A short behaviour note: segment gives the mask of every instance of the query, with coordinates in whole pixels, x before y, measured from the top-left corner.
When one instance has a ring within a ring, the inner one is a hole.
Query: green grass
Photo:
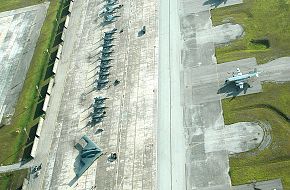
[[[285,190],[290,190],[290,123],[285,118],[281,116],[280,112],[290,117],[290,98],[289,94],[290,90],[290,83],[280,84],[267,83],[263,85],[263,93],[249,95],[236,98],[232,100],[230,99],[223,100],[223,106],[225,122],[227,124],[243,121],[261,121],[270,124],[272,128],[271,132],[272,142],[270,146],[264,150],[260,151],[256,149],[245,153],[236,154],[230,158],[230,173],[233,185],[248,183],[254,180],[261,181],[270,179],[281,178]],[[265,106],[265,105],[274,107],[276,111]]]
[[[11,172],[3,174],[0,174],[0,190],[13,189],[17,189],[21,187],[23,183],[24,178],[27,176],[28,171],[26,168],[25,170],[21,170],[16,172]]]
[[[46,49],[50,49],[50,47],[53,42],[54,34],[56,23],[55,21],[60,4],[58,0],[51,0],[46,19],[45,19],[36,47],[29,70],[24,83],[23,89],[19,97],[16,108],[15,113],[12,119],[12,124],[8,126],[5,126],[0,129],[0,150],[5,150],[0,156],[0,164],[10,164],[18,161],[22,156],[27,136],[23,129],[26,128],[28,132],[33,125],[29,124],[32,122],[34,107],[38,100],[38,95],[36,90],[36,86],[42,86],[41,81],[46,65],[47,67],[48,54],[44,53]]]
[[[23,155],[26,144],[28,140],[25,131],[22,129],[26,128],[28,132],[37,124],[39,118],[34,118],[34,114],[36,110],[37,104],[40,100],[35,86],[41,87],[47,84],[49,79],[45,80],[44,79],[45,72],[48,66],[49,55],[46,52],[47,49],[51,51],[56,48],[52,47],[57,29],[56,18],[60,18],[62,7],[65,5],[64,1],[69,2],[65,0],[61,1],[57,0],[51,0],[47,15],[41,30],[28,73],[24,82],[23,88],[18,100],[15,112],[12,119],[11,125],[0,128],[0,150],[2,150],[0,157],[0,164],[3,165],[11,164],[19,161]],[[0,189],[16,189],[19,184],[23,182],[24,177],[23,172],[14,172],[3,175],[0,176]],[[1,10],[7,10],[37,3],[43,1],[12,1],[4,0],[8,3],[4,6],[3,0],[2,0],[0,6]]]
[[[221,63],[251,57],[256,57],[258,63],[261,64],[280,57],[290,55],[289,47],[290,35],[290,0],[244,0],[243,4],[231,6],[228,7],[215,9],[211,11],[213,24],[218,25],[224,22],[230,22],[239,24],[243,26],[245,33],[243,37],[231,43],[216,49],[216,55],[218,63]],[[270,48],[267,48],[263,45],[256,45],[250,42],[253,39],[261,39],[266,37],[270,43]]]
[[[38,4],[44,2],[44,0],[1,0],[0,3],[0,12],[11,10],[19,8],[26,7],[31,5]]]

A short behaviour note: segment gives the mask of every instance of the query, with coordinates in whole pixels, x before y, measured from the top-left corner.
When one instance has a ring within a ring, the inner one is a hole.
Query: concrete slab
[[[49,3],[44,3],[38,5],[1,13],[0,14],[0,63],[0,107],[6,106],[6,110],[4,114],[14,113],[14,108],[19,95],[22,89],[23,83],[31,61],[34,51],[36,43],[37,42],[41,27],[45,18],[47,10]]]
[[[99,0],[83,0],[74,2],[70,19],[70,23],[67,28],[55,79],[55,84],[50,95],[50,105],[47,109],[45,120],[43,126],[42,133],[47,135],[41,137],[35,163],[43,163],[43,169],[39,177],[35,179],[31,176],[29,184],[29,189],[138,189],[156,189],[156,139],[155,135],[156,107],[156,70],[157,64],[156,51],[158,33],[156,19],[156,1],[152,0],[134,0],[119,2],[125,5],[117,13],[122,16],[115,22],[100,28],[101,17],[96,20],[98,12],[102,9],[105,2],[101,4]],[[116,27],[118,30],[113,41],[114,47],[109,77],[109,84],[103,89],[98,91],[93,88],[98,77],[99,62],[94,59],[89,59],[89,56],[98,54],[104,32]],[[75,179],[75,168],[78,161],[78,150],[74,148],[75,142],[85,134],[92,140],[104,151],[104,155],[97,159],[80,178]],[[93,109],[91,105],[97,96],[110,97],[106,101],[106,116],[101,124],[92,125],[89,123]],[[107,156],[112,152],[116,152],[118,157],[117,161],[109,162]],[[140,37],[136,36],[142,25],[146,26],[146,34]],[[116,79],[121,82],[117,85],[113,84]],[[119,33],[122,28],[123,32]]]
[[[285,82],[290,81],[290,74],[289,76],[290,70],[290,57],[282,57],[277,59],[276,59],[265,64],[260,65],[257,67],[258,71],[259,71],[263,72],[261,73],[259,79],[264,82]]]
[[[239,153],[241,152],[245,152],[258,147],[261,143],[264,137],[264,130],[260,127],[258,123],[245,122],[242,122],[228,125],[221,129],[217,130],[210,128],[204,131],[205,152],[211,152],[218,151],[227,150],[229,154]]]

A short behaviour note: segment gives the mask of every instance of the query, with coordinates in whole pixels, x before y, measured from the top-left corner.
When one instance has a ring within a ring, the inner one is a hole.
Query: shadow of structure
[[[44,103],[44,99],[39,102],[38,103],[36,107],[35,114],[34,115],[34,119],[38,118],[39,117],[44,114],[44,111],[42,110]]]
[[[38,125],[38,123],[36,124],[30,129],[27,140],[25,146],[25,147],[22,158],[23,164],[30,160],[31,158],[30,154],[33,146],[34,138],[35,138]]]
[[[217,94],[225,94],[227,99],[229,97],[230,97],[234,98],[242,93],[245,94],[247,93],[248,88],[250,88],[250,85],[248,83],[244,83],[243,88],[244,89],[241,89],[237,86],[236,85],[234,82],[229,82],[231,83],[224,83],[218,90]]]
[[[223,3],[224,4],[228,3],[227,2],[227,0],[207,0],[207,1],[202,4],[205,5],[210,5],[212,7],[217,7]]]

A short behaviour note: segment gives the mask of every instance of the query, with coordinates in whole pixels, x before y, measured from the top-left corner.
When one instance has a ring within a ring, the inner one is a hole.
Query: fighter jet
[[[94,124],[97,124],[103,121],[103,117],[101,118],[95,118],[91,120]]]
[[[244,84],[247,83],[248,80],[253,77],[259,77],[259,73],[261,72],[257,72],[257,69],[253,69],[255,70],[248,73],[244,74],[243,75],[239,68],[237,68],[237,73],[233,73],[233,76],[229,78],[225,81],[225,83],[229,83],[234,82],[236,86],[237,86],[241,89],[245,88],[244,87]]]
[[[102,52],[106,52],[115,51],[111,49],[112,45],[111,47],[104,47],[102,48]]]
[[[108,75],[99,75],[99,77],[98,81],[103,80],[107,80],[108,79]]]
[[[104,103],[105,99],[101,99],[95,98],[94,100],[93,107],[98,107],[99,105]]]
[[[90,114],[94,115],[95,113],[95,115],[103,113],[103,115],[105,111],[104,110],[108,107],[103,107],[99,108],[94,108],[93,112]]]
[[[110,74],[110,72],[100,72],[99,76],[109,76]]]
[[[81,139],[85,141],[86,142],[86,146],[82,147],[82,149],[80,155],[81,159],[80,160],[80,165],[76,173],[76,176],[79,177],[93,164],[93,162],[103,154],[101,149],[92,141],[91,142],[90,138],[85,135],[81,138]]]
[[[108,6],[114,5],[119,1],[117,0],[107,0],[107,1],[106,5],[110,5]]]
[[[108,57],[115,51],[110,51],[108,52],[102,52],[102,57]]]
[[[115,39],[115,37],[114,39],[112,35],[104,35],[102,38],[106,41],[111,41]]]
[[[99,60],[104,61],[112,61],[114,59],[110,58],[108,57],[110,56],[102,56],[98,58]]]
[[[112,48],[114,45],[115,47],[115,45],[107,43],[105,43],[101,46],[104,48]]]
[[[101,61],[100,66],[104,66],[109,65],[111,60],[107,60],[105,61]],[[102,70],[101,72],[103,72]]]
[[[107,112],[102,111],[104,112],[97,113],[93,113],[92,118],[93,119],[99,118],[103,118],[106,117],[105,114]]]
[[[112,14],[116,12],[118,8],[119,10],[122,6],[123,8],[123,5],[110,4],[106,4],[104,9],[99,13],[99,16],[101,16],[105,14]]]
[[[104,101],[110,98],[100,96],[93,99],[96,101]]]
[[[105,84],[109,83],[109,80],[108,79],[100,80],[100,79],[96,82],[99,84]]]
[[[113,28],[112,30],[105,32],[105,36],[107,34],[113,34],[117,32],[117,28]]]
[[[100,69],[108,69],[112,67],[111,65],[100,65]],[[103,70],[103,72],[104,72],[104,71]]]
[[[124,6],[120,4],[116,5],[118,4],[106,4],[105,7],[105,13],[107,13],[107,14],[115,12],[116,10],[121,8],[122,7]]]
[[[115,19],[121,16],[116,15],[105,15],[104,18],[104,22],[113,22],[117,20]]]

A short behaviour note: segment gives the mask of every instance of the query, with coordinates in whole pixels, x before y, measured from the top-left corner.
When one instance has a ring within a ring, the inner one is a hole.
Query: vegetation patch
[[[2,190],[11,189],[15,190],[16,189],[21,189],[24,179],[27,175],[28,173],[28,169],[24,169],[19,171],[6,173],[2,174],[0,174],[0,189]]]
[[[40,114],[36,118],[34,113],[39,113],[39,108],[37,107],[43,100],[44,89],[46,89],[49,82],[49,79],[45,77],[47,69],[52,62],[51,58],[55,55],[53,46],[59,23],[62,23],[65,18],[61,16],[63,7],[67,7],[70,1],[68,0],[50,0],[50,4],[48,10],[47,15],[41,30],[40,34],[28,72],[28,73],[24,82],[23,88],[18,100],[15,112],[10,125],[0,128],[0,150],[4,150],[0,155],[0,165],[8,165],[19,161],[22,159],[28,159],[29,155],[35,134],[36,129]],[[24,2],[23,0],[13,1],[14,0],[5,0],[0,2],[0,10],[8,10],[43,2],[39,0],[38,1],[28,0]],[[14,182],[14,173],[7,175],[3,174],[0,183],[0,189],[9,189]],[[19,176],[19,180],[23,180],[23,177]],[[7,2],[8,6],[2,6]],[[49,52],[53,52],[51,56]]]
[[[290,90],[290,83],[279,84],[271,83],[263,84],[263,92],[258,94],[253,94],[245,96],[237,97],[233,99],[227,99],[223,100],[223,106],[225,123],[228,124],[245,121],[260,121],[271,125],[271,132],[272,142],[269,147],[262,150],[256,149],[243,153],[232,155],[230,158],[230,173],[233,185],[237,185],[246,183],[250,183],[254,181],[262,181],[272,179],[281,178],[285,190],[290,189],[290,123],[289,119],[290,113],[290,98],[289,94]]]
[[[33,5],[38,4],[45,2],[45,0],[1,0],[0,3],[0,12],[12,10],[25,7]]]
[[[242,59],[252,57],[256,57],[257,61],[259,64],[267,62],[277,58],[290,55],[289,47],[290,37],[290,0],[244,0],[244,3],[237,5],[211,10],[213,24],[216,25],[222,24],[226,22],[236,23],[242,25],[245,31],[245,35],[240,39],[234,41],[229,44],[223,46],[219,46],[216,50],[216,55],[218,63],[220,63]]]

